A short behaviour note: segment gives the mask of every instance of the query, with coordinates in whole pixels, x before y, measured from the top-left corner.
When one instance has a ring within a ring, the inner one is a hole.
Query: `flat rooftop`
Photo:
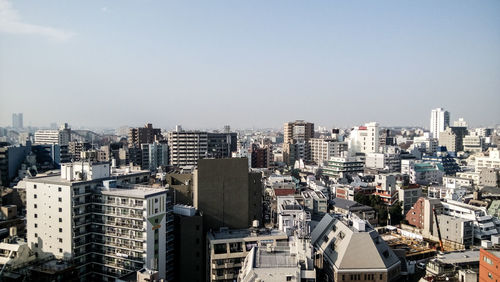
[[[243,238],[241,239],[248,238],[254,238],[268,236],[275,236],[279,237],[288,238],[287,234],[282,231],[274,229],[268,229],[262,228],[258,230],[257,235],[253,235],[250,229],[244,229],[230,230],[232,229],[221,231],[213,232],[209,232],[207,236],[211,240],[221,240],[230,239]]]
[[[34,182],[52,184],[61,184],[66,185],[82,183],[89,182],[97,182],[105,180],[113,179],[120,176],[130,176],[142,174],[147,173],[151,173],[147,170],[136,170],[127,172],[123,169],[124,170],[114,171],[112,172],[109,177],[89,180],[72,180],[72,181],[62,178],[59,170],[57,173],[52,172],[51,174],[47,174],[39,175],[32,177],[24,179],[25,181],[30,182]]]
[[[451,252],[452,253],[439,254],[434,261],[438,261],[442,263],[449,264],[455,264],[473,262],[479,262],[480,254],[479,250],[467,250],[469,251]]]
[[[290,248],[288,247],[278,246],[280,247],[275,247],[274,251],[270,252],[267,251],[266,248],[258,248],[255,259],[255,263],[254,267],[259,268],[272,268],[281,267],[279,268],[288,267],[297,267],[297,262],[296,257],[290,254]]]
[[[121,197],[144,198],[158,194],[164,193],[167,189],[162,189],[154,188],[146,186],[139,185],[135,185],[130,188],[111,188],[107,189],[103,187],[101,189],[101,193],[104,195],[116,196]]]

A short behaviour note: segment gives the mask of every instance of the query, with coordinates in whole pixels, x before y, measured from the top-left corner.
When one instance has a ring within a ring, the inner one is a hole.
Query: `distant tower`
[[[12,116],[12,127],[16,129],[22,129],[23,127],[23,114],[21,113],[13,113]]]
[[[450,115],[448,111],[446,111],[442,108],[436,108],[431,111],[430,128],[430,132],[432,137],[435,138],[439,138],[439,133],[443,131],[449,126],[450,120]]]
[[[229,125],[225,125],[224,128],[224,133],[230,133],[230,126]]]

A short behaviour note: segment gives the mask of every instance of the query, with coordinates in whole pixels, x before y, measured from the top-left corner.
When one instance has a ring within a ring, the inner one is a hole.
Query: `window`
[[[383,278],[383,274],[380,274],[380,280],[384,279]]]
[[[35,222],[34,227],[37,228],[38,226],[37,222],[36,224]]]
[[[59,248],[59,252],[62,253],[63,251],[63,249],[61,248]]]
[[[34,218],[37,218],[38,217],[36,213],[34,214]]]
[[[37,233],[34,233],[34,237],[37,238],[38,237]]]
[[[216,254],[220,254],[227,253],[227,245],[224,243],[220,244],[215,244],[214,247],[214,253]]]
[[[62,233],[63,232],[61,227],[60,229],[59,227],[59,232]]]
[[[62,208],[59,208],[59,212],[62,212]]]
[[[38,188],[37,187],[36,183],[35,185],[34,183],[34,189]]]
[[[60,196],[58,199],[59,202],[62,202],[62,198]]]
[[[292,281],[292,276],[286,276],[286,281]]]
[[[58,187],[58,192],[62,192],[62,188],[60,187]]]
[[[34,198],[36,199],[37,198],[37,194],[34,194]]]
[[[34,208],[37,208],[37,204],[34,204]]]
[[[155,198],[154,202],[157,203],[158,203],[158,198]]]
[[[35,248],[38,248],[38,243],[33,244],[35,245]]]
[[[62,218],[59,218],[59,222],[62,222]]]
[[[64,241],[62,240],[64,239],[60,238],[57,240],[61,243]]]

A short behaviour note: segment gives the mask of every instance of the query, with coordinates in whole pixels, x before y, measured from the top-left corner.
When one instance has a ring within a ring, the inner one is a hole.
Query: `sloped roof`
[[[326,214],[311,234],[311,241],[316,249],[322,249],[325,257],[329,261],[338,269],[387,269],[400,263],[400,261],[390,248],[374,229],[369,229],[366,231],[359,231],[348,226],[343,222],[334,218]]]

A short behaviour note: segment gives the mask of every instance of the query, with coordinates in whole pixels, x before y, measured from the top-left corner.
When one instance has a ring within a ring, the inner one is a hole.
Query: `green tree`
[[[402,210],[400,203],[396,203],[391,206],[389,210],[389,211],[391,218],[391,224],[394,225],[400,224],[401,220],[403,219]]]

